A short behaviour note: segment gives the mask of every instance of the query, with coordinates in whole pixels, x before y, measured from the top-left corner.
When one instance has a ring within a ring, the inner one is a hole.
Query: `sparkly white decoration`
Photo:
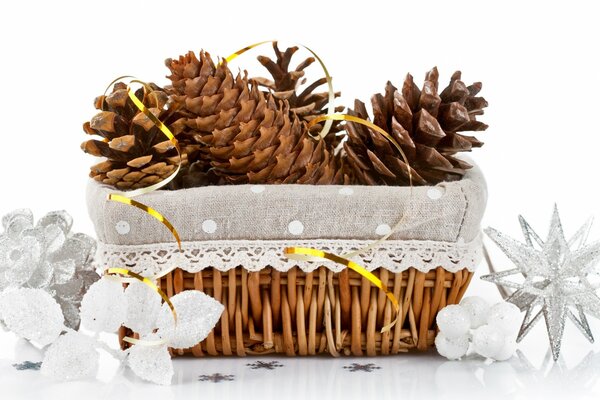
[[[474,330],[472,339],[474,351],[486,358],[494,358],[503,348],[505,344],[505,336],[495,327],[488,325],[484,325]]]
[[[469,314],[471,323],[471,329],[475,329],[487,323],[488,313],[490,306],[487,301],[480,297],[475,296],[463,298],[460,304]]]
[[[56,340],[47,350],[42,364],[41,371],[43,374],[58,380],[72,380],[90,378],[95,377],[98,371],[99,359],[99,355],[96,349],[94,340],[78,332],[73,331],[67,333]]]
[[[167,339],[168,343],[171,347],[184,349],[194,346],[206,338],[219,319],[224,309],[223,305],[211,297],[199,291],[189,290],[178,294],[172,297],[171,301],[177,313],[177,323],[176,325],[171,311],[167,304],[164,304],[158,317],[157,325],[158,333],[163,339]]]
[[[95,332],[116,332],[125,320],[127,312],[127,300],[121,283],[104,276],[102,279],[92,285],[84,297],[81,304],[81,316],[82,324],[85,328]]]
[[[213,233],[217,230],[217,225],[215,221],[210,219],[206,220],[204,220],[202,224],[202,230],[206,233],[212,234]]]
[[[470,316],[466,309],[458,305],[450,305],[440,310],[436,318],[436,321],[439,328],[447,338],[453,338],[462,337],[469,333],[469,330],[471,326]]]
[[[289,223],[288,227],[288,231],[293,235],[300,235],[302,234],[304,230],[304,226],[301,221],[295,220]]]
[[[501,350],[495,354],[493,358],[498,361],[505,361],[509,359],[513,356],[516,351],[517,347],[517,343],[513,334],[505,338],[504,344]]]
[[[73,221],[69,214],[64,211],[49,212],[35,224],[32,212],[28,210],[17,210],[1,217],[4,230],[0,235],[0,290],[22,287],[43,289],[52,295],[61,307],[68,327],[77,329],[79,325],[79,308],[82,296],[90,285],[99,278],[94,270],[93,261],[96,245],[95,240],[84,234],[70,232]]]
[[[174,372],[172,361],[166,344],[163,345],[151,346],[136,345],[132,347],[129,353],[128,364],[132,371],[137,375],[148,381],[162,385],[170,385]],[[142,337],[143,340],[157,340],[157,335],[150,335],[146,337]]]
[[[442,190],[440,188],[432,187],[427,190],[427,195],[430,199],[435,200],[437,200],[441,198],[443,194]]]
[[[506,335],[508,335],[518,331],[521,320],[521,313],[518,307],[511,303],[505,302],[501,302],[496,304],[489,309],[489,313],[487,317],[487,324],[495,327]]]
[[[600,257],[600,241],[586,246],[591,220],[584,224],[570,240],[566,240],[556,205],[555,206],[547,238],[544,242],[535,232],[522,216],[518,216],[525,239],[525,243],[517,241],[491,228],[485,230],[488,236],[495,242],[514,264],[516,268],[483,276],[482,279],[515,290],[507,300],[515,305],[522,311],[526,311],[517,340],[521,341],[540,319],[544,317],[554,361],[558,360],[563,336],[566,319],[569,318],[580,331],[592,343],[593,337],[586,317],[586,313],[596,316],[600,315],[600,299],[597,295],[599,271],[597,267]],[[509,279],[515,275],[519,276],[519,280]]]
[[[386,235],[390,233],[391,231],[391,227],[387,224],[381,224],[377,226],[375,232],[378,235]]]
[[[121,220],[115,225],[115,228],[118,234],[122,235],[126,235],[130,232],[131,228],[129,223]]]
[[[64,318],[60,306],[48,293],[40,289],[20,288],[5,292],[0,298],[0,317],[8,329],[21,337],[39,344],[45,346],[55,341],[64,329]]]
[[[518,325],[514,323],[515,317],[513,308],[506,303],[502,302],[490,307],[484,299],[477,297],[467,297],[458,305],[450,305],[439,311],[436,321],[440,331],[434,341],[439,354],[451,360],[460,359],[468,352],[470,340],[472,344],[472,351],[484,357],[498,361],[504,361],[510,359],[516,351],[516,336]]]
[[[125,290],[125,294],[127,306],[127,310],[124,325],[141,335],[149,334],[156,326],[156,320],[161,308],[161,298],[156,292],[140,281],[132,281]]]
[[[264,192],[265,188],[265,186],[261,185],[254,185],[252,186],[251,187],[251,191],[254,193],[258,194]]]
[[[354,194],[354,190],[350,187],[344,187],[340,189],[339,190],[339,194],[346,196],[350,196]]]
[[[96,247],[95,241],[87,235],[70,233],[72,218],[64,212],[48,213],[34,226],[32,213],[27,210],[18,210],[2,217],[3,232],[0,236],[0,327],[43,346],[49,345],[41,369],[44,374],[59,380],[70,380],[94,377],[98,370],[99,348],[122,361],[127,358],[131,370],[143,379],[160,384],[169,384],[173,376],[173,367],[167,347],[185,348],[193,346],[206,338],[219,319],[224,308],[219,302],[198,291],[187,291],[172,298],[178,317],[176,326],[168,305],[161,306],[161,296],[139,281],[130,282],[126,290],[118,279],[106,277],[99,280],[92,263]],[[156,343],[138,344],[123,352],[113,350],[98,340],[78,332],[80,319],[83,326],[94,332],[114,332],[124,324],[142,335],[142,340],[160,340]],[[205,220],[202,227],[209,234],[217,229],[215,221]],[[122,234],[129,232],[129,225],[122,220],[115,228]]]
[[[451,338],[447,337],[444,333],[440,332],[435,339],[435,344],[439,354],[451,360],[457,360],[465,356],[469,348],[469,335],[467,334],[462,336]]]

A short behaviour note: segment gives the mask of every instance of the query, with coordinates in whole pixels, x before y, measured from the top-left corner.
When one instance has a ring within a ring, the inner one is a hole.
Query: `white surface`
[[[571,325],[567,330],[568,340],[563,350],[566,356],[554,365],[547,350],[547,340],[542,329],[537,329],[519,346],[522,353],[505,362],[488,363],[476,356],[470,356],[464,361],[448,361],[433,352],[374,358],[339,358],[323,357],[301,358],[208,358],[204,359],[180,358],[174,360],[175,376],[171,387],[159,386],[141,381],[129,371],[119,372],[117,363],[102,358],[101,380],[69,383],[53,382],[36,371],[18,371],[11,365],[16,362],[40,360],[39,351],[7,334],[0,333],[0,339],[5,345],[0,353],[0,386],[6,399],[128,399],[259,399],[263,400],[294,399],[341,399],[479,399],[597,399],[600,393],[600,346],[582,346]],[[271,370],[261,369],[255,370],[247,365],[259,361],[277,361],[284,366]],[[363,371],[352,372],[345,368],[353,363],[365,364],[372,363],[381,368],[368,373]],[[216,374],[233,375],[233,381],[212,382],[199,380],[200,376]]]
[[[342,104],[350,104],[355,97],[365,98],[382,89],[387,79],[400,86],[405,73],[411,71],[420,84],[426,70],[437,64],[443,81],[456,69],[462,69],[465,82],[481,80],[490,106],[483,119],[491,128],[479,136],[487,144],[473,154],[487,176],[490,198],[484,222],[518,238],[517,213],[523,213],[535,228],[543,232],[548,223],[554,202],[558,202],[567,232],[573,233],[589,215],[599,216],[597,181],[597,154],[600,142],[596,120],[600,82],[597,42],[600,33],[595,2],[482,1],[426,2],[292,2],[287,10],[284,2],[208,2],[108,1],[93,2],[35,1],[4,2],[0,3],[0,67],[2,123],[0,213],[29,206],[39,215],[51,210],[65,208],[74,216],[76,230],[92,234],[84,204],[86,171],[92,160],[77,149],[84,136],[80,125],[94,114],[92,101],[114,77],[128,73],[164,84],[163,58],[201,47],[223,56],[256,41],[278,37],[284,44],[305,43],[322,56],[334,78],[334,87],[344,93]],[[435,354],[359,360],[337,359],[281,360],[287,365],[274,371],[250,370],[245,364],[253,360],[221,359],[175,361],[177,384],[167,389],[139,382],[128,374],[109,383],[51,384],[35,372],[17,371],[9,365],[24,359],[36,360],[26,346],[14,348],[12,336],[0,333],[0,384],[3,398],[111,398],[170,399],[178,397],[201,398],[312,398],[315,390],[325,399],[371,398],[374,391],[390,398],[494,398],[506,393],[506,398],[598,398],[599,355],[590,355],[590,364],[579,364],[588,351],[600,351],[599,346],[589,346],[569,324],[563,347],[566,366],[549,364],[540,370],[547,345],[542,324],[519,346],[534,367],[523,367],[516,361],[485,366],[480,361],[446,362]],[[475,279],[468,293],[492,299],[497,295],[493,286]],[[383,368],[369,374],[342,369],[352,362],[375,362]],[[236,382],[197,382],[197,375],[215,373],[236,374]],[[255,55],[268,53],[268,46],[233,61],[235,66],[253,64]],[[600,237],[597,224],[591,237]],[[600,332],[594,319],[594,332]]]

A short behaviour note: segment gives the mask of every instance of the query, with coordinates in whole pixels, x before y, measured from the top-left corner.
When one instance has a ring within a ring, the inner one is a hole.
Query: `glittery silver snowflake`
[[[377,369],[381,369],[382,368],[372,363],[362,364],[356,363],[352,363],[352,364],[348,366],[344,366],[343,368],[348,370],[351,372],[356,372],[360,371],[367,372],[372,372]]]
[[[236,376],[232,375],[227,375],[219,373],[215,373],[211,375],[200,375],[198,378],[199,381],[208,382],[218,383],[226,381],[234,381]]]
[[[13,367],[17,370],[21,371],[30,370],[39,371],[41,367],[42,363],[43,362],[37,362],[25,361],[21,363],[12,364]]]
[[[273,370],[277,368],[283,367],[283,363],[282,365],[279,361],[260,361],[260,360],[253,363],[251,363],[245,364],[252,369],[258,369]]]
[[[77,329],[79,325],[79,308],[82,297],[92,283],[99,279],[92,262],[96,247],[96,241],[87,235],[71,232],[73,220],[69,214],[63,211],[49,212],[35,224],[32,212],[28,210],[16,210],[2,217],[2,225],[4,229],[0,234],[0,292],[6,289],[22,288],[43,289],[53,297],[61,307],[68,327]]]
[[[514,264],[516,268],[483,276],[482,279],[515,291],[506,299],[526,312],[517,341],[521,341],[539,320],[544,317],[554,361],[558,359],[560,352],[566,319],[569,318],[580,331],[590,342],[594,340],[585,314],[600,318],[600,299],[596,293],[599,286],[600,276],[597,265],[600,260],[600,241],[588,245],[587,240],[591,224],[591,219],[580,228],[570,240],[566,240],[556,205],[555,206],[547,239],[543,240],[539,237],[523,217],[518,216],[525,239],[525,243],[517,241],[491,228],[487,228],[485,232],[500,248]]]

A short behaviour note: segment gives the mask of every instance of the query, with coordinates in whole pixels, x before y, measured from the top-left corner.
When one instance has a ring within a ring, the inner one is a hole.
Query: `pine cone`
[[[328,83],[325,77],[317,80],[306,86],[305,70],[315,62],[315,58],[309,57],[297,65],[293,71],[288,70],[294,54],[298,51],[298,47],[291,47],[282,52],[278,48],[277,42],[273,42],[273,47],[276,57],[276,62],[266,56],[259,56],[258,60],[270,73],[272,80],[260,77],[250,78],[262,87],[267,88],[274,97],[281,100],[287,100],[290,106],[290,111],[308,123],[318,116],[327,114],[327,108],[329,101],[329,92],[313,93],[317,88]],[[339,121],[333,121],[329,133],[325,138],[334,148],[343,136],[335,133],[342,131],[343,127]],[[319,123],[311,127],[310,131],[314,134],[318,134],[322,129],[324,123]],[[337,106],[334,111],[339,112],[343,111],[344,106]],[[335,92],[335,98],[339,97],[341,92]]]
[[[209,163],[204,160],[199,160],[194,162],[193,162],[181,169],[177,175],[169,184],[167,188],[171,190],[175,190],[205,186],[217,185],[223,183],[219,176],[215,174],[214,170],[211,170]]]
[[[174,124],[178,127],[204,146],[204,158],[209,160],[214,172],[228,183],[302,183],[321,184],[342,183],[344,178],[340,165],[340,160],[322,140],[318,144],[308,136],[306,125],[290,112],[288,101],[280,101],[269,95],[267,99],[255,83],[249,82],[246,76],[238,74],[235,79],[225,61],[216,66],[208,53],[201,51],[199,60],[192,51],[176,60],[168,59],[165,64],[171,71],[169,78],[172,82],[173,98],[178,104],[183,117]]]
[[[376,94],[371,99],[374,117],[373,122],[394,137],[406,155],[412,169],[413,183],[419,185],[434,184],[444,181],[459,180],[472,165],[453,156],[458,152],[469,151],[474,147],[480,147],[484,144],[474,137],[463,135],[465,131],[484,131],[489,126],[475,119],[489,103],[482,97],[476,97],[483,85],[479,82],[467,87],[461,80],[460,70],[454,73],[448,86],[438,95],[438,68],[433,68],[426,76],[423,89],[419,90],[413,81],[413,77],[408,73],[401,91],[388,82],[384,94]],[[362,125],[354,123],[347,123],[348,139],[344,146],[349,164],[357,181],[362,184],[375,185],[405,185],[409,183],[407,167],[400,154],[388,140],[378,133]],[[365,119],[369,116],[363,102],[355,100],[355,109],[349,113]]]
[[[116,83],[110,95],[96,98],[95,107],[101,111],[82,127],[87,134],[101,136],[104,140],[92,139],[82,143],[81,147],[84,152],[100,157],[106,157],[105,161],[91,167],[90,176],[96,180],[123,189],[135,189],[150,186],[163,180],[173,173],[179,162],[177,152],[173,145],[146,115],[139,111],[128,96],[127,87],[124,83]],[[167,125],[175,115],[173,107],[169,107],[169,96],[165,91],[154,84],[150,84],[151,91],[147,94],[142,87],[135,93],[143,102],[155,116]],[[197,150],[197,146],[185,146],[185,141],[182,145],[182,159],[184,167],[188,162],[188,153]]]

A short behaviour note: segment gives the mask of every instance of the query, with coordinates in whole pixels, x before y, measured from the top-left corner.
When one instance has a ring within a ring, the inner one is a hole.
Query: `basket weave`
[[[122,265],[146,277],[161,276],[159,285],[169,297],[186,290],[201,290],[224,304],[225,310],[218,324],[206,340],[190,349],[171,349],[173,355],[191,354],[197,356],[286,354],[291,355],[378,355],[395,354],[413,349],[425,350],[434,344],[436,315],[445,305],[458,303],[466,290],[481,255],[480,223],[485,207],[487,193],[483,176],[476,166],[459,181],[443,183],[434,187],[388,187],[382,186],[242,185],[203,187],[171,192],[159,191],[140,196],[141,202],[163,213],[177,229],[181,238],[181,248],[175,243],[169,230],[156,226],[157,222],[137,209],[105,200],[115,190],[92,181],[88,187],[88,208],[98,236],[100,261],[104,267]],[[282,250],[287,247],[309,247],[340,255],[355,253],[353,260],[379,277],[401,303],[397,323],[388,333],[380,330],[396,318],[396,311],[384,292],[356,272],[330,261],[301,263],[285,257]],[[380,229],[397,220],[401,214],[403,224],[387,240],[367,250],[360,250],[381,236]],[[124,327],[119,331],[122,347],[128,346],[122,339],[136,334]],[[163,276],[163,271],[174,265],[180,268]]]
[[[389,332],[380,333],[381,328],[395,319],[395,312],[385,293],[372,285],[367,279],[348,269],[335,273],[325,267],[306,273],[295,267],[286,273],[268,267],[258,272],[249,272],[241,267],[224,272],[211,268],[193,274],[177,269],[160,279],[160,287],[170,297],[185,290],[200,290],[222,302],[225,310],[219,323],[206,340],[190,349],[170,349],[173,355],[191,354],[195,356],[240,356],[282,353],[290,356],[328,353],[334,356],[344,355],[367,356],[395,354],[413,349],[424,350],[433,345],[435,334],[435,317],[438,311],[447,305],[459,302],[474,274],[466,269],[452,273],[441,268],[425,273],[412,268],[400,273],[392,273],[383,268],[373,271],[391,290],[400,303],[400,311],[397,323]],[[138,336],[123,326],[119,333],[122,348],[129,345],[122,340],[125,335]]]

